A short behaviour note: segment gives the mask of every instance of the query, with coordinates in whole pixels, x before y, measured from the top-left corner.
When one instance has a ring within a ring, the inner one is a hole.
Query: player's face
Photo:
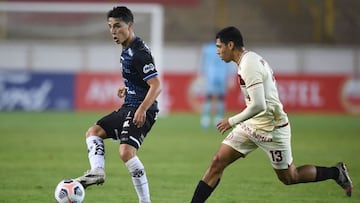
[[[216,40],[217,53],[220,57],[220,58],[226,62],[228,62],[232,61],[231,54],[231,49],[225,44],[221,42],[219,38],[217,39]]]
[[[127,24],[127,23],[118,18],[114,18],[110,17],[109,19],[108,17],[108,22],[109,30],[113,38],[114,42],[118,44],[122,44],[124,46],[128,45],[129,41],[130,43],[132,32],[132,23]]]

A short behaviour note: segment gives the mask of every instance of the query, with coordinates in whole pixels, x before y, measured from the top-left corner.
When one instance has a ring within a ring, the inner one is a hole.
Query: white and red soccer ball
[[[85,197],[85,190],[83,186],[77,181],[73,179],[67,179],[60,181],[57,186],[54,193],[56,201],[59,203],[82,203]]]

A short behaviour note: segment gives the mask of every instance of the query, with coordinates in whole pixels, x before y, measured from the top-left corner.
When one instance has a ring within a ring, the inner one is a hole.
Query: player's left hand
[[[224,118],[217,124],[217,128],[221,134],[223,134],[229,129],[232,127],[228,121],[228,118]]]
[[[141,128],[144,124],[146,120],[146,111],[141,109],[142,108],[138,108],[135,113],[134,115],[133,122],[138,128]]]
[[[120,85],[117,92],[117,96],[120,98],[122,98],[126,96],[126,89],[125,85],[121,84],[123,85]]]

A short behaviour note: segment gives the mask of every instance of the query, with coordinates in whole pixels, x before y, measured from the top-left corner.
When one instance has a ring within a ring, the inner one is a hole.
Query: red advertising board
[[[119,86],[122,82],[122,78],[119,72],[113,73],[78,73],[75,78],[75,110],[113,110],[120,107],[124,100],[117,97],[117,90]]]
[[[284,105],[284,109],[288,112],[319,112],[345,113],[360,114],[360,77],[350,77],[346,75],[306,75],[290,74],[288,75],[276,75],[277,83],[281,100]],[[195,74],[187,73],[183,74],[173,73],[166,73],[164,76],[164,82],[166,86],[165,92],[169,110],[172,111],[199,111],[201,103],[204,97],[202,91],[202,84],[195,79]],[[228,111],[241,111],[245,105],[239,87],[236,85],[228,90],[226,97],[226,106]]]
[[[294,112],[315,111],[344,112],[343,106],[341,103],[341,95],[344,82],[347,80],[347,77],[340,75],[325,76],[319,75],[276,75],[277,80],[277,84],[281,100],[284,105],[285,110]]]
[[[350,77],[346,75],[300,75],[290,74],[288,75],[276,75],[276,79],[281,101],[284,105],[284,109],[288,112],[308,112],[323,113],[327,112],[334,113],[345,113],[360,114],[360,77]],[[120,107],[123,101],[117,97],[116,93],[118,86],[122,83],[121,74],[117,73],[79,73],[75,78],[75,110],[112,110]],[[162,74],[162,100],[160,106],[164,107],[170,112],[182,111],[189,112],[195,112],[200,110],[202,102],[204,98],[204,88],[202,82],[196,79],[196,73],[172,73],[168,72]],[[237,84],[234,77],[234,85],[229,88],[225,99],[226,103],[227,111],[241,111],[245,106],[243,97]]]

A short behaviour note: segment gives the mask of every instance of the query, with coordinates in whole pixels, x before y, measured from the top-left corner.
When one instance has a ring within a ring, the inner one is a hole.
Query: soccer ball
[[[82,203],[85,197],[85,190],[83,186],[77,181],[73,179],[67,179],[60,181],[57,186],[54,193],[56,201],[59,203]]]

